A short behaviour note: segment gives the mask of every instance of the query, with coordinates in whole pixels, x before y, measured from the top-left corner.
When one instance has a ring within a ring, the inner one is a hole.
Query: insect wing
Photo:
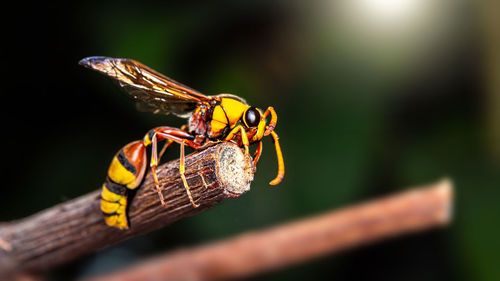
[[[152,69],[134,60],[121,58],[99,57],[88,57],[80,61],[80,64],[84,66],[102,73],[114,79],[127,94],[136,100],[138,108],[143,111],[166,114],[172,113],[178,116],[184,117],[188,117],[192,111],[196,108],[196,104],[200,101],[209,99],[210,98],[159,73]]]

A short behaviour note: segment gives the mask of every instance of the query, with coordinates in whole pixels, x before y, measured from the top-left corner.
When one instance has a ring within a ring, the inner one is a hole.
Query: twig
[[[250,157],[245,158],[241,149],[234,143],[226,142],[208,148],[200,152],[194,153],[186,157],[186,169],[185,174],[195,200],[201,205],[193,209],[187,196],[178,172],[179,160],[166,163],[158,168],[160,183],[164,188],[163,194],[168,208],[161,206],[152,177],[149,173],[144,182],[135,195],[129,208],[130,230],[119,230],[105,225],[100,209],[100,190],[67,202],[63,203],[22,220],[0,225],[0,278],[15,271],[36,272],[50,268],[99,249],[138,235],[146,233],[188,216],[201,212],[228,198],[237,197],[249,189],[254,170]]]
[[[244,234],[234,238],[198,248],[182,250],[109,274],[90,279],[86,281],[98,281],[175,280],[179,281],[186,280],[194,281],[203,280],[221,280],[239,278],[302,262],[329,253],[333,253],[359,245],[401,234],[419,231],[448,223],[451,217],[452,185],[447,179],[428,187],[404,192],[400,194],[288,224],[263,231]]]
[[[8,242],[1,238],[0,239],[0,248],[7,252],[12,250],[12,246]]]

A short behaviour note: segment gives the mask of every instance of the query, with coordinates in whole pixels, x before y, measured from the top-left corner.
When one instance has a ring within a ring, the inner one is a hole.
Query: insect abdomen
[[[101,208],[107,225],[123,229],[128,229],[128,224],[126,212],[127,204],[127,189],[135,189],[141,182],[145,172],[146,166],[146,152],[142,141],[137,141],[127,145],[118,152],[113,159],[108,171],[108,175],[105,182],[102,187],[101,198]]]
[[[128,228],[128,223],[126,215],[127,197],[127,189],[126,187],[113,182],[109,178],[108,177],[102,187],[101,198],[101,210],[103,213],[106,224],[109,226],[118,227],[116,228],[124,229]]]

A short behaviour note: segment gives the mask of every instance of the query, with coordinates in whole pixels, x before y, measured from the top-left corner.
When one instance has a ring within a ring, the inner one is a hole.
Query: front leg
[[[273,107],[271,106],[269,106],[266,110],[262,117],[262,119],[264,119],[269,115],[267,114],[271,114],[271,120],[265,131],[264,136],[268,136],[273,131],[276,126],[277,120],[277,115]]]
[[[262,153],[263,145],[262,141],[259,141],[258,146],[254,154],[254,166],[256,167],[257,164],[259,160]]]
[[[235,135],[239,130],[240,132],[241,137],[245,150],[245,157],[249,155],[249,142],[247,134],[245,128],[240,124],[231,130],[231,131],[224,140],[227,140],[225,141],[234,139]]]

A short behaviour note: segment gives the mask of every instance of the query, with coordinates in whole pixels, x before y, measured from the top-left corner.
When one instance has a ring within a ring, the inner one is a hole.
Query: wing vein
[[[195,108],[198,102],[212,99],[204,95],[197,91],[183,85],[134,60],[122,58],[100,57],[89,57],[80,61],[80,64],[84,66],[102,73],[118,82],[119,86],[130,96],[136,100],[136,103],[146,111],[157,113],[167,114],[172,113],[178,116],[184,117],[188,117]]]

